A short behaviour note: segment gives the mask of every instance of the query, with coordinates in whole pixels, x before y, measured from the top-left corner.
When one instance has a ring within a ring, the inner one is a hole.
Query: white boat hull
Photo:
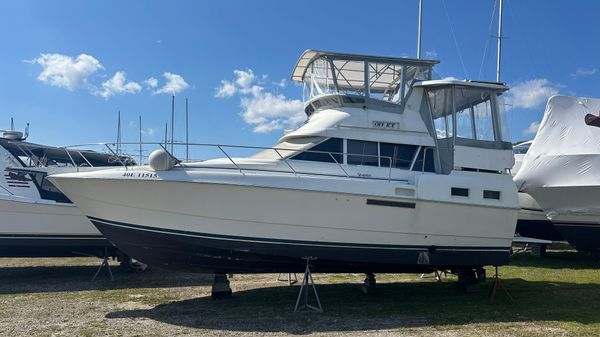
[[[112,178],[101,178],[94,175],[59,175],[51,178],[92,221],[101,232],[127,254],[151,264],[178,269],[198,271],[237,272],[302,271],[302,257],[316,257],[315,268],[321,271],[414,271],[432,268],[507,264],[517,216],[517,208],[469,204],[453,201],[440,201],[393,195],[397,186],[408,186],[404,183],[308,177],[282,176],[278,183],[271,175],[269,185],[258,175],[252,177],[237,175],[240,180],[235,183],[224,183],[232,178],[225,174],[200,174],[193,183],[171,180],[180,173],[173,170],[161,173],[164,178],[136,179],[138,172],[132,173],[133,179],[121,177],[124,172],[115,172]],[[449,179],[433,175],[421,178],[423,189],[416,191],[416,195],[429,193],[426,187],[441,184]],[[336,185],[352,192],[354,185],[373,194],[336,193]],[[285,187],[287,181],[307,189]],[[322,186],[319,190],[311,189],[315,186]]]
[[[103,256],[105,248],[111,251],[115,249],[109,242],[73,204],[58,203],[51,201],[33,201],[29,199],[9,196],[2,196],[0,200],[0,256],[7,257],[34,256],[65,256],[90,255]]]

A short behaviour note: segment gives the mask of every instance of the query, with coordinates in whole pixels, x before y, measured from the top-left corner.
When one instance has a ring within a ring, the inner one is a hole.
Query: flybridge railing
[[[387,156],[362,154],[342,152],[330,152],[288,148],[274,147],[248,146],[202,143],[180,143],[134,142],[124,142],[120,143],[101,143],[83,144],[65,147],[67,149],[95,146],[103,147],[119,161],[126,171],[135,167],[118,158],[137,158],[138,164],[145,164],[151,152],[157,149],[162,149],[170,155],[177,165],[184,167],[200,167],[210,169],[234,169],[243,174],[254,171],[286,173],[297,175],[314,175],[337,176],[349,178],[375,179],[382,180],[399,180],[403,181],[407,179],[393,179],[394,163],[400,159]],[[375,167],[386,168],[386,174],[375,177],[369,174],[351,174],[345,162],[346,156],[351,156],[366,159],[376,159],[371,162],[378,164],[369,167]],[[306,170],[311,167],[306,163],[316,163],[311,161],[290,158],[302,152],[318,155],[329,159],[321,160],[335,165],[336,169],[327,171],[321,166],[313,166],[312,170]],[[268,165],[249,165],[247,159],[261,152],[272,151],[271,155],[261,156],[269,159],[278,160],[285,164],[275,167],[268,167]],[[193,165],[205,161],[197,155],[201,154],[203,158],[221,158],[233,166],[217,165]],[[422,149],[418,149],[412,159],[408,170],[424,171],[424,167],[415,167],[418,153]],[[389,165],[380,166],[386,160]],[[117,146],[122,152],[116,151]]]

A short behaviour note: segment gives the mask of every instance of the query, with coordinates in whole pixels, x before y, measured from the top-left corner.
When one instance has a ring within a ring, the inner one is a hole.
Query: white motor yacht
[[[118,251],[92,224],[65,195],[46,179],[48,174],[96,170],[102,167],[121,165],[114,155],[85,150],[60,148],[27,142],[23,133],[16,131],[5,131],[0,140],[0,169],[3,175],[0,179],[0,257],[50,257],[92,255],[101,257],[105,255],[118,256]]]
[[[563,96],[554,96],[549,99],[538,131],[523,161],[522,166],[514,178],[520,191],[529,193],[544,210],[562,236],[578,250],[598,256],[600,252],[600,177],[597,172],[600,167],[600,124],[598,114],[600,110],[600,99]]]
[[[309,50],[300,56],[291,79],[304,84],[306,123],[294,131],[286,133],[273,148],[268,148],[251,157],[237,158],[228,153],[229,146],[215,146],[226,154],[225,158],[196,162],[178,162],[161,149],[152,156],[167,155],[162,163],[151,158],[151,166],[54,175],[50,178],[89,218],[100,231],[126,253],[147,263],[174,269],[218,273],[295,272],[305,269],[304,258],[310,257],[314,272],[411,272],[447,269],[470,272],[472,276],[485,265],[503,265],[508,263],[519,207],[515,185],[509,172],[514,160],[502,109],[501,94],[509,88],[500,83],[451,80],[431,80],[432,68],[438,61],[337,53]]]

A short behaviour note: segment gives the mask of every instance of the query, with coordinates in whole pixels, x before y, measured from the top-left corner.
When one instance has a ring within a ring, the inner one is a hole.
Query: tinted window
[[[391,166],[397,168],[406,169],[410,168],[413,158],[417,149],[417,146],[413,145],[393,144],[387,143],[380,143],[380,162],[382,167],[390,167],[390,157],[392,160]]]
[[[413,167],[413,171],[435,172],[433,153],[434,152],[432,148],[421,147],[421,149],[418,154],[415,163]],[[422,160],[425,154],[425,162]]]
[[[336,138],[331,138],[320,143],[308,150],[298,154],[290,159],[300,160],[324,162],[341,163],[343,162],[343,158],[342,154],[343,150],[343,143],[342,139]]]
[[[374,142],[353,140],[347,140],[347,150],[348,154],[347,159],[348,164],[359,165],[374,166],[378,166],[378,143]]]

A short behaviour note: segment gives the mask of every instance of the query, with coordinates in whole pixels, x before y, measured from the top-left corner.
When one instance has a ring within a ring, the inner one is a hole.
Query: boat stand
[[[511,301],[514,301],[513,297],[512,297],[508,291],[501,282],[501,280],[498,273],[498,266],[495,266],[495,277],[494,282],[491,289],[490,290],[488,296],[491,305],[492,304],[493,304],[498,287],[502,288],[508,297]]]
[[[361,290],[364,294],[374,294],[376,291],[376,281],[375,274],[371,273],[365,273],[365,277]]]
[[[91,281],[95,281],[100,272],[103,268],[105,268],[109,276],[110,281],[114,281],[114,277],[109,263],[109,258],[108,249],[106,246],[104,249],[104,253],[103,260],[101,264],[98,268]]]
[[[306,261],[306,267],[296,303],[295,307],[294,312],[305,311],[319,312],[323,312],[323,310],[312,276],[310,269],[310,261],[316,259],[311,257],[303,257]],[[308,294],[311,287],[314,292],[318,307],[308,304]],[[300,304],[301,298],[302,298],[304,303]]]
[[[289,286],[290,286],[298,282],[297,276],[296,273],[288,273],[288,275],[287,279],[283,278],[281,278],[281,275],[284,273],[280,273],[277,278],[276,281],[281,282],[287,282]],[[292,277],[293,274],[293,279]]]
[[[228,274],[214,274],[214,278],[212,286],[211,295],[211,299],[223,299],[232,297],[232,291],[230,287],[230,283],[228,279]]]
[[[434,270],[433,273],[434,275],[429,277],[427,273],[422,273],[420,277],[421,279],[425,279],[432,278],[437,282],[442,282],[442,272],[446,278],[447,276],[446,271]]]

